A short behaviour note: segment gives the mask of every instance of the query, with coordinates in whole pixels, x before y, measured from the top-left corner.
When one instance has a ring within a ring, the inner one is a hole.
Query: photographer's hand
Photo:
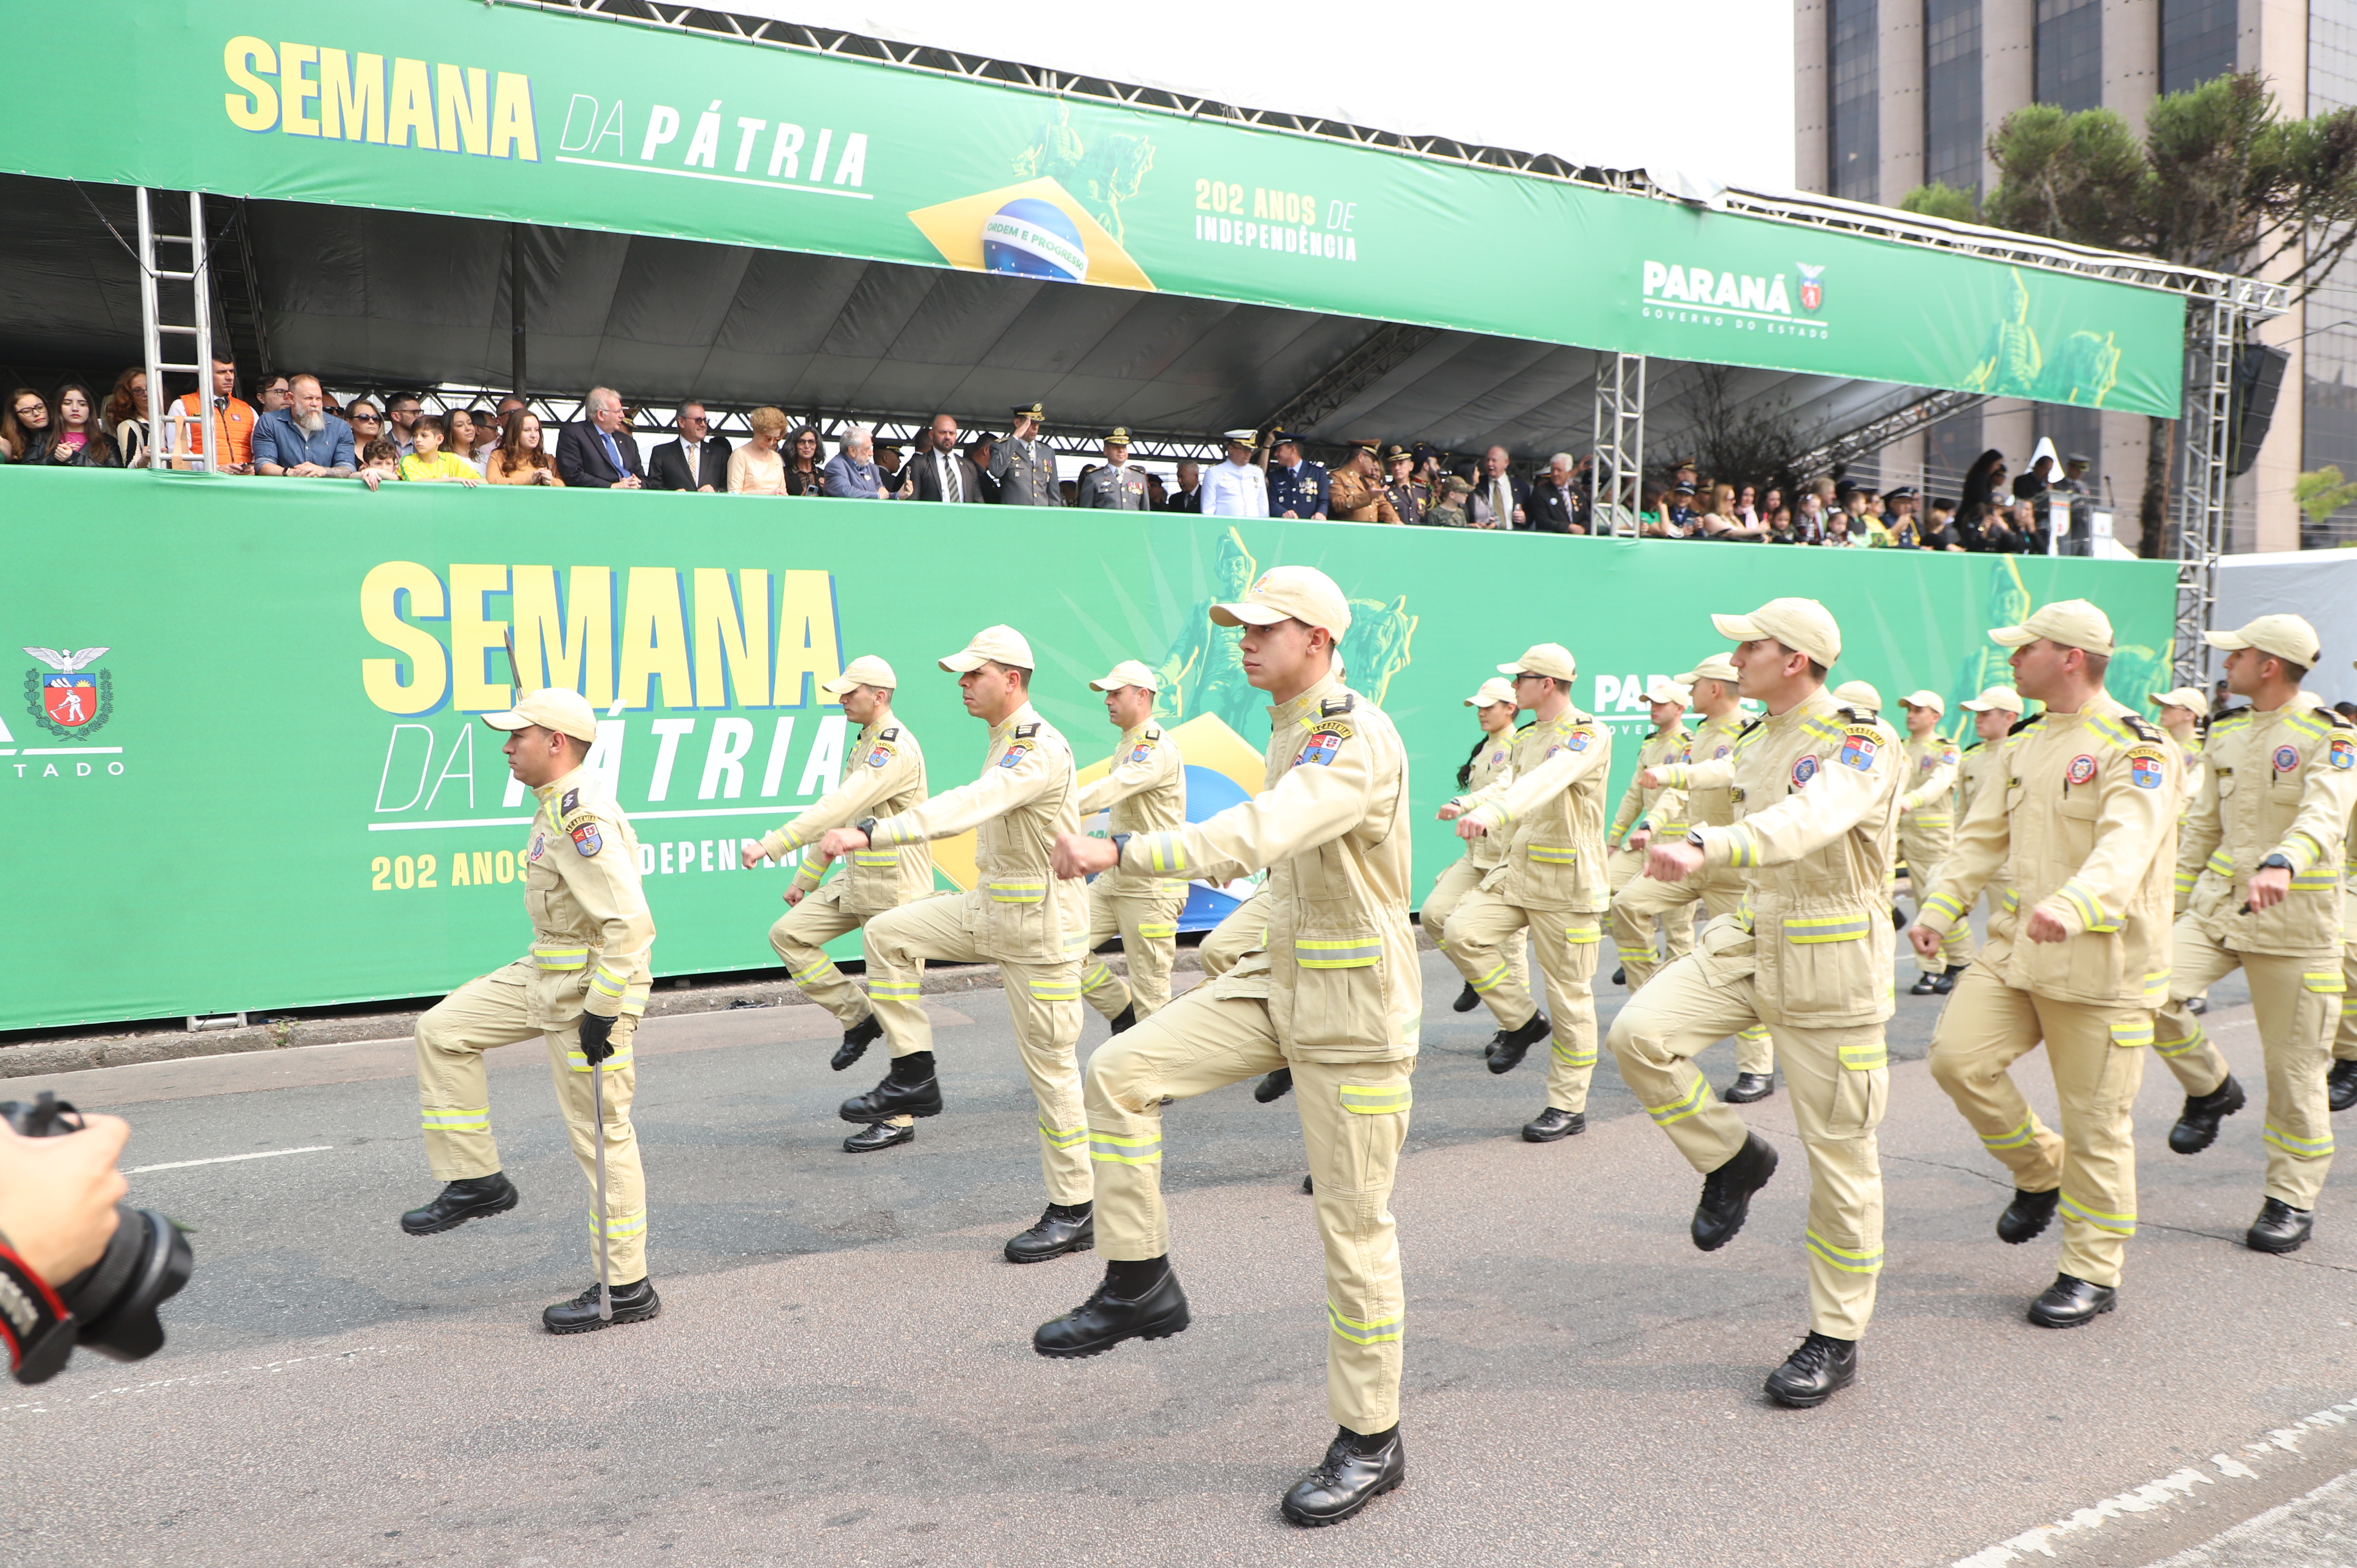
[[[114,1116],[89,1115],[81,1131],[61,1137],[27,1138],[0,1124],[0,1231],[19,1258],[51,1285],[61,1284],[97,1262],[118,1224],[115,1206],[127,1192],[127,1181],[114,1166],[130,1133],[129,1123]]]

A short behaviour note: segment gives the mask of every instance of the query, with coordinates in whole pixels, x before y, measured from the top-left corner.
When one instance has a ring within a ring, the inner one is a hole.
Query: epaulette
[[[2247,715],[2251,710],[2247,705],[2225,707],[2212,716],[2211,721],[2213,725],[2221,720]]]
[[[2319,710],[2320,714],[2328,718],[2332,726],[2340,728],[2357,729],[2357,724],[2337,709],[2328,708]]]
[[[1015,738],[1021,739],[1029,738],[1036,735],[1041,726],[1037,723],[1028,725],[1018,725],[1015,732]]]
[[[2136,714],[2122,714],[2119,721],[2141,741],[2157,744],[2161,739],[2161,732],[2147,721]]]
[[[1749,734],[1764,723],[1764,718],[1753,718],[1740,727],[1737,733],[1738,739]]]
[[[888,741],[898,739],[899,732],[897,726],[892,726],[881,731],[877,737],[878,740]]]
[[[557,814],[561,818],[573,812],[578,805],[580,790],[576,788],[565,792],[560,801]]]
[[[1163,738],[1164,733],[1160,726],[1149,725],[1143,733],[1142,738],[1149,740],[1158,740]]]
[[[1529,722],[1517,725],[1515,731],[1517,735],[1523,734],[1534,727],[1538,722],[1535,718]]]
[[[2007,731],[2007,736],[2017,735],[2027,729],[2044,715],[2027,715],[2014,723]]]
[[[1355,704],[1355,693],[1345,692],[1337,695],[1321,700],[1320,710],[1321,716],[1330,717],[1351,713]]]
[[[1964,754],[1968,754],[1973,751],[1979,749],[1987,743],[1976,739],[1973,744],[1963,748]]]

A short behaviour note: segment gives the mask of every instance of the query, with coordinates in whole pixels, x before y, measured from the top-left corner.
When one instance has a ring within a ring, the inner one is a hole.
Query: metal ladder
[[[136,187],[144,358],[148,385],[148,446],[150,466],[168,468],[167,456],[178,454],[179,464],[210,473],[220,472],[219,419],[205,416],[212,403],[210,362],[212,358],[211,278],[200,193],[187,193],[187,234],[157,233],[150,189]],[[197,414],[168,412],[163,374],[167,371],[193,373],[197,379]],[[191,295],[193,325],[163,322],[159,288],[166,283],[187,285]],[[192,338],[193,362],[175,362],[163,357],[166,335]],[[177,244],[188,247],[187,270],[167,269],[157,263],[157,247]],[[189,423],[199,426],[195,440],[187,440]]]

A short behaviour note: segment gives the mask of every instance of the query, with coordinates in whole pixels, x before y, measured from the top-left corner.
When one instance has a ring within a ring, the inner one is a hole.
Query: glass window
[[[1925,180],[1979,194],[1981,185],[1984,134],[1982,121],[1981,0],[1925,0],[1926,67]]]
[[[2237,0],[2162,0],[2160,28],[2160,91],[2170,93],[2185,91],[2236,69]]]
[[[1925,480],[1933,495],[1958,499],[1964,477],[1982,451],[1982,412],[1977,406],[1948,416],[1927,431],[1924,460]]]
[[[1878,0],[1832,0],[1828,60],[1830,85],[1828,181],[1831,194],[1843,199],[1871,202],[1879,199],[1878,116],[1879,113]]]
[[[2102,106],[2102,0],[2037,0],[2034,35],[2035,101],[2074,113]]]
[[[2305,339],[2301,467],[2308,471],[2336,465],[2346,475],[2357,475],[2357,263],[2344,257],[2307,301],[2308,336]],[[2357,103],[2357,0],[2309,0],[2308,75],[2309,113],[2319,115]],[[2346,509],[2318,529],[2302,522],[2304,542],[2312,546],[2357,537],[2357,509]]]

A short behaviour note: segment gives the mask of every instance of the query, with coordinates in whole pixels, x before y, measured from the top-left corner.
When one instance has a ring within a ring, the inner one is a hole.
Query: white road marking
[[[157,1171],[252,1160],[328,1150],[333,1145],[315,1145],[302,1147],[229,1155],[186,1161],[163,1163],[135,1167],[122,1172],[125,1176]]]
[[[119,1385],[80,1394],[63,1390],[15,1403],[0,1405],[0,1419],[20,1415],[55,1414],[62,1409],[172,1389],[215,1383],[250,1372],[276,1373],[296,1365],[327,1361],[351,1362],[364,1356],[396,1354],[408,1347],[396,1345],[390,1347],[367,1346],[341,1351],[330,1351],[202,1373],[159,1379],[129,1385]]]

